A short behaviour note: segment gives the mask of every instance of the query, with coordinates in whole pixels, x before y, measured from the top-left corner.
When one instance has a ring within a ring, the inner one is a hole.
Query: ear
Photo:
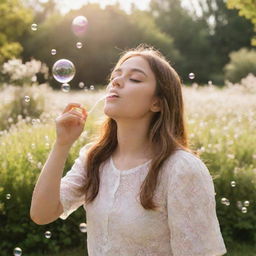
[[[161,99],[157,97],[157,98],[154,99],[151,106],[150,110],[153,112],[160,112],[161,110]]]

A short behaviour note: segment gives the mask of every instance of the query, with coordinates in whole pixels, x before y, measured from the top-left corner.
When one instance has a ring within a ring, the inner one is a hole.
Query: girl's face
[[[152,112],[156,112],[160,111],[159,102],[158,98],[154,96],[156,88],[156,81],[155,76],[150,67],[147,61],[143,58],[139,56],[135,56],[128,59],[124,62],[116,69],[112,73],[111,80],[107,87],[107,94],[111,96],[105,99],[104,113],[115,120],[120,119],[139,119],[147,116],[151,116]],[[118,95],[116,96],[112,96],[110,95]]]

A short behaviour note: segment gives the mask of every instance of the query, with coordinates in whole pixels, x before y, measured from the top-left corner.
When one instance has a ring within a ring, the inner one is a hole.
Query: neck
[[[152,146],[149,140],[148,135],[148,129],[149,125],[148,121],[136,120],[130,121],[124,120],[126,121],[117,121],[117,136],[118,144],[115,153],[119,158],[124,159],[131,158],[152,159]]]

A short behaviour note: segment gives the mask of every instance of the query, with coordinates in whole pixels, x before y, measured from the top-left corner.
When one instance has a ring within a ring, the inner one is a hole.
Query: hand
[[[56,127],[56,134],[57,136],[56,143],[60,145],[66,145],[70,146],[78,139],[82,132],[84,128],[85,122],[87,117],[87,113],[85,109],[80,106],[82,105],[75,103],[71,103],[67,105],[62,114],[55,119]]]

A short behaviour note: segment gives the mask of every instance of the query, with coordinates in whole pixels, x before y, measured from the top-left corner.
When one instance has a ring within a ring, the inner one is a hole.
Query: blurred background
[[[181,77],[188,123],[190,147],[198,152],[213,176],[216,193],[216,208],[224,240],[228,250],[227,255],[238,256],[256,256],[256,132],[256,6],[254,1],[238,0],[139,0],[99,1],[37,0],[0,0],[0,7],[0,247],[1,255],[27,255],[74,256],[87,255],[86,213],[81,207],[64,221],[59,219],[49,225],[39,226],[31,221],[29,215],[30,202],[34,185],[55,140],[55,119],[69,102],[79,102],[89,109],[103,96],[110,72],[122,52],[143,43],[154,47],[162,52]],[[64,174],[70,169],[81,147],[98,136],[101,124],[105,117],[103,113],[103,102],[101,101],[89,117],[82,135],[72,148],[64,170]],[[52,66],[56,61],[64,58],[73,62],[76,70],[74,78],[64,87],[52,77]],[[83,36],[77,37],[72,30],[72,23],[75,18],[82,15],[88,19],[88,27]]]

